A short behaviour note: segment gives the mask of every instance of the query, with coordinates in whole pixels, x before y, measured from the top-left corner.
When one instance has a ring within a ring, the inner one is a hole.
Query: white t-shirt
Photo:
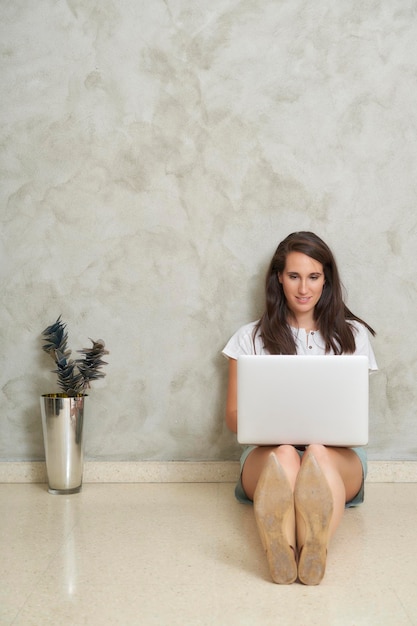
[[[253,332],[257,322],[255,321],[241,327],[229,340],[222,352],[225,357],[236,359],[241,355],[254,354],[264,355],[270,353],[265,349],[259,330],[253,340]],[[308,334],[305,330],[291,327],[296,344],[297,355],[325,355],[325,343],[319,331],[310,331]],[[354,354],[368,356],[369,370],[374,371],[378,369],[374,353],[369,338],[369,333],[366,327],[358,322],[354,321],[349,321],[354,330],[356,348]],[[334,354],[331,350],[328,354]]]

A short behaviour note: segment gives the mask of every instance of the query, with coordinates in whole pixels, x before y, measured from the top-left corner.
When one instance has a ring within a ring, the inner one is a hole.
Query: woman
[[[256,521],[274,582],[288,585],[298,579],[306,585],[318,585],[324,576],[328,544],[341,520],[345,506],[355,506],[363,502],[366,471],[366,451],[362,448],[326,447],[318,444],[301,446],[279,445],[274,446],[248,446],[241,456],[241,475],[236,488],[236,497],[243,502],[253,502]],[[280,243],[271,261],[266,278],[266,309],[260,320],[243,326],[229,341],[222,353],[229,358],[229,379],[225,421],[232,432],[237,432],[237,357],[244,354],[355,354],[368,356],[370,370],[378,369],[367,331],[374,335],[373,329],[349,310],[344,303],[341,284],[334,256],[329,248],[318,236],[310,232],[298,232],[290,235]]]

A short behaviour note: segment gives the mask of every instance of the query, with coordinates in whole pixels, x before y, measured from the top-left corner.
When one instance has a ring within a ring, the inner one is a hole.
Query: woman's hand
[[[229,371],[228,386],[226,406],[226,423],[228,427],[233,433],[237,433],[237,360],[235,359],[229,358]]]

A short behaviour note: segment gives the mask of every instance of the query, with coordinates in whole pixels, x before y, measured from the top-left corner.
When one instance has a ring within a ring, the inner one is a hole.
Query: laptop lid
[[[237,438],[241,444],[275,445],[281,444],[304,445],[315,443],[336,446],[357,446],[366,445],[368,441],[368,360],[366,356],[348,355],[305,356],[301,355],[245,355],[237,359]]]

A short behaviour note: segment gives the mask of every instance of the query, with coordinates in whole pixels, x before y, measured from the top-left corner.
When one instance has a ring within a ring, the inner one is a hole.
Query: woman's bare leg
[[[319,445],[311,445],[305,453],[295,488],[295,496],[297,543],[300,552],[299,569],[299,579],[306,584],[319,584],[324,574],[328,545],[342,518],[346,502],[354,497],[358,492],[362,483],[362,466],[360,460],[352,450],[341,448],[329,448]]]
[[[255,512],[262,541],[268,553],[268,547],[263,528],[265,520],[276,511],[282,510],[282,504],[288,505],[290,494],[295,491],[295,515],[275,516],[280,525],[280,537],[286,537],[289,545],[303,552],[299,566],[300,580],[306,584],[318,584],[324,575],[327,550],[331,538],[339,525],[344,513],[345,503],[354,498],[359,491],[362,483],[362,464],[355,452],[347,448],[327,447],[315,444],[309,446],[301,461],[297,450],[291,445],[273,446],[264,446],[254,449],[246,459],[242,473],[242,485],[248,497],[255,501]],[[274,472],[272,463],[267,461],[272,453],[279,462],[279,468],[271,482],[270,477]],[[262,494],[256,503],[256,488],[260,481],[261,486],[257,493]],[[275,497],[270,497],[268,493],[274,493]],[[308,544],[303,551],[307,538]],[[269,558],[272,574],[271,559]]]
[[[246,460],[242,474],[242,483],[246,493],[253,501],[255,517],[260,537],[266,553],[272,579],[278,584],[290,584],[297,579],[296,542],[294,496],[294,487],[296,476],[300,466],[299,454],[290,446],[283,446],[279,448],[269,447],[260,447],[253,450]]]
[[[294,492],[295,484],[298,473],[300,469],[301,461],[300,457],[296,449],[290,445],[282,445],[277,447],[269,446],[259,446],[250,453],[245,462],[242,473],[242,484],[246,494],[249,498],[253,500],[257,484],[271,453],[275,455],[285,474],[291,487],[292,492]],[[290,545],[296,549],[296,545],[297,541],[295,527],[295,517],[293,523],[289,517],[286,521],[286,531]]]
[[[354,451],[348,448],[327,447],[320,445],[309,445],[301,463],[304,463],[309,453],[313,454],[324,475],[332,494],[333,504],[333,514],[330,523],[328,540],[330,541],[340,523],[343,516],[346,503],[355,497],[361,488],[363,477],[363,473],[361,461]],[[300,531],[302,531],[302,525],[300,525]],[[302,541],[298,544],[303,545]]]
[[[256,448],[250,453],[245,462],[242,473],[242,484],[248,498],[253,500],[253,498],[257,483],[269,456],[273,452],[284,470],[293,489],[294,489],[296,478],[300,468],[301,461],[298,452],[293,446],[287,445],[279,446],[260,446]]]

